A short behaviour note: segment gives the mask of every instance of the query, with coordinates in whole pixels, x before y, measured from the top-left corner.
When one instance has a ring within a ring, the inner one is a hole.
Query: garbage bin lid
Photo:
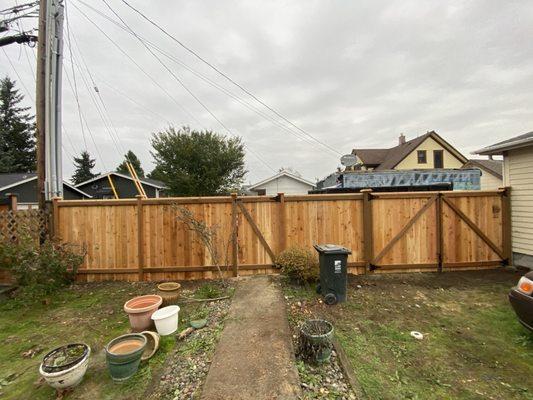
[[[330,254],[352,254],[351,250],[348,249],[342,246],[333,244],[318,244],[314,245],[314,247],[318,252]]]

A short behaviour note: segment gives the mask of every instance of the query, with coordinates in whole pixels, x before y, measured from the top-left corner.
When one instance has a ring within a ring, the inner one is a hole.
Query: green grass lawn
[[[286,293],[293,304],[300,301],[301,309],[296,318],[307,318],[312,315],[325,317],[334,324],[338,338],[349,358],[364,396],[373,399],[533,399],[533,335],[519,324],[507,300],[507,292],[518,280],[520,274],[502,270],[488,271],[359,276],[350,278],[348,302],[330,307],[323,305],[312,288],[286,287]],[[410,331],[421,331],[424,335],[423,341],[410,337]]]
[[[129,332],[128,318],[123,309],[124,302],[135,295],[155,293],[155,284],[135,283],[106,283],[75,285],[52,296],[46,304],[39,302],[24,306],[15,300],[0,303],[0,342],[2,346],[0,353],[0,398],[5,399],[55,399],[55,391],[45,384],[39,381],[38,367],[44,354],[56,347],[71,342],[84,342],[90,345],[92,353],[88,371],[79,387],[65,398],[98,400],[103,399],[131,399],[142,398],[156,382],[152,379],[163,366],[165,359],[173,350],[176,343],[174,335],[162,338],[160,349],[152,359],[144,363],[133,378],[122,384],[115,384],[109,376],[105,363],[104,346],[115,337]],[[190,317],[207,316],[202,303],[194,303],[181,307],[179,331],[185,328]],[[209,284],[205,283],[185,283],[185,292],[194,297],[217,289],[214,284]],[[37,354],[32,358],[22,355],[30,349],[38,349]]]

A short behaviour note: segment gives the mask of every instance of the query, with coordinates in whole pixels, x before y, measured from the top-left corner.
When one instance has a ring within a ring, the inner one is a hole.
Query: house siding
[[[443,168],[460,168],[465,164],[461,161],[445,148],[432,138],[430,136],[425,140],[405,158],[399,163],[398,163],[394,169],[400,170],[413,169],[434,169],[433,154],[433,150],[443,150]],[[420,150],[427,150],[427,164],[418,164],[417,151]]]
[[[523,149],[510,150],[504,154],[504,179],[505,185],[511,187],[511,214],[512,236],[512,248],[514,253],[518,253],[518,257],[514,256],[515,262],[519,259],[533,262],[533,147],[521,148]],[[523,266],[533,266],[532,264]]]
[[[261,189],[265,189],[267,195],[275,195],[278,193],[283,193],[289,195],[294,195],[307,194],[309,190],[313,190],[313,186],[307,184],[287,176],[282,176],[275,179],[253,189],[254,192]]]
[[[495,190],[502,187],[503,185],[503,179],[501,179],[495,176],[489,172],[482,169],[481,169],[480,188],[482,190]]]
[[[96,199],[101,199],[105,196],[113,196],[112,188],[106,175],[100,179],[78,186],[79,189],[91,195]],[[113,183],[118,194],[119,198],[135,198],[135,196],[139,194],[133,181],[116,175],[112,176]],[[152,198],[157,197],[157,193],[156,188],[145,184],[142,184],[148,198]]]

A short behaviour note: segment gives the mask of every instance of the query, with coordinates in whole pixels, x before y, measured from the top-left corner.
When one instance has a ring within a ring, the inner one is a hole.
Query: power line
[[[8,61],[11,67],[19,80],[20,84],[22,85],[28,96],[31,100],[33,102],[35,102],[34,97],[31,93],[27,88],[23,81],[18,73],[18,72],[7,53],[3,47],[2,50]]]
[[[148,73],[127,53],[108,35],[79,8],[76,4],[72,4],[82,16],[86,19],[98,29],[111,43],[132,62],[153,82],[161,89],[175,102],[185,111],[205,130],[207,130],[203,124],[199,121],[191,114],[185,109],[158,83],[154,80],[152,76]],[[244,144],[245,147],[247,147],[251,154],[252,154],[268,167],[269,170],[276,171],[271,167],[263,159],[262,162],[260,156]],[[167,69],[166,65],[160,61]],[[141,42],[142,44],[142,39],[138,38]],[[158,58],[155,54],[154,56]]]
[[[85,149],[87,149],[87,145],[84,128],[81,115],[81,110],[78,93],[77,83],[76,76],[74,68],[72,51],[70,33],[70,27],[67,9],[67,2],[65,2],[65,18],[67,34],[68,42],[68,46],[71,62],[71,66],[74,85],[74,93],[77,105],[78,114],[80,126],[82,133],[82,137]]]
[[[147,77],[160,89],[183,111],[193,119],[197,124],[201,126],[205,129],[201,123],[182,105],[160,84],[140,65],[118,44],[106,33],[84,13],[76,4],[72,3],[73,7],[88,21],[98,29],[119,51],[125,56]]]
[[[195,51],[186,45],[168,32],[158,24],[148,17],[142,12],[130,4],[125,0],[120,0],[144,19],[154,26],[168,37],[202,62],[208,66],[231,83],[236,86],[256,101],[279,117],[299,131],[323,146],[340,155],[343,155],[334,148],[316,138],[306,131],[295,124],[279,112],[267,104],[229,76],[205,59]]]
[[[209,108],[199,97],[195,95],[192,91],[153,51],[129,26],[110,6],[106,0],[102,0],[110,10],[127,28],[152,55],[174,78],[211,116],[226,132],[232,136],[235,136],[229,129]],[[275,172],[275,169],[273,168],[261,157],[244,144],[252,154],[269,169]]]
[[[82,4],[101,16],[121,29],[134,36],[141,38],[144,42],[148,44],[155,50],[170,60],[186,69],[194,75],[205,82],[228,96],[263,118],[269,121],[279,128],[311,145],[317,147],[320,145],[299,132],[291,129],[275,118],[261,110],[246,100],[240,97],[189,66],[171,54],[162,49],[155,44],[140,35],[133,33],[123,25],[111,18],[107,15],[83,1],[84,0],[77,0]],[[333,152],[335,159],[338,159],[338,152]]]

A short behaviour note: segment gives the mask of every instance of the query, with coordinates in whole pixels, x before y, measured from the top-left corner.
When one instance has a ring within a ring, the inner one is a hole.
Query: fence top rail
[[[386,199],[417,198],[429,198],[439,194],[445,197],[475,197],[500,196],[507,191],[505,187],[497,190],[449,191],[406,192],[371,192],[372,197]],[[209,197],[174,197],[141,199],[142,205],[197,204],[230,203],[234,200],[232,196],[211,196]],[[95,206],[128,206],[136,205],[139,200],[134,198],[127,199],[108,199],[74,200],[67,200],[57,199],[57,206],[62,207]],[[362,193],[347,193],[345,194],[319,194],[297,195],[288,195],[284,196],[285,202],[318,201],[353,200],[360,200],[364,197]],[[265,202],[274,202],[279,201],[279,195],[277,196],[238,196],[234,198],[244,203]]]

